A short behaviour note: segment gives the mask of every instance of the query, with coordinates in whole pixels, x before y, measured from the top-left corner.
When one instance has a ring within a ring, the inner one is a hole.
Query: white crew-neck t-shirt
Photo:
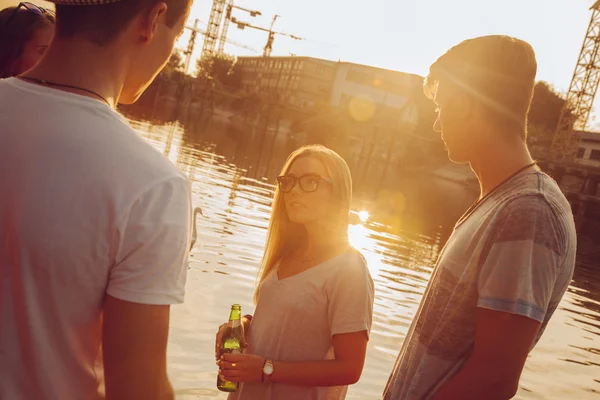
[[[101,101],[11,78],[0,81],[0,400],[84,400],[100,398],[101,384],[96,368],[101,341],[101,311],[105,294],[130,302],[163,305],[183,302],[190,226],[190,193],[188,181],[168,160],[144,141],[121,116]]]

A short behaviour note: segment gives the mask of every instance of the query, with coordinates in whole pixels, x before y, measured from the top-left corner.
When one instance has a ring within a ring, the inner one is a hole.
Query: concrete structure
[[[237,62],[242,70],[244,88],[250,93],[257,94],[261,93],[277,96],[277,100],[301,108],[310,109],[320,105],[328,104],[336,69],[336,62],[307,57],[239,57]]]
[[[574,133],[581,136],[579,143],[579,147],[577,151],[576,158],[577,163],[588,166],[600,168],[600,133],[590,132],[579,132]]]

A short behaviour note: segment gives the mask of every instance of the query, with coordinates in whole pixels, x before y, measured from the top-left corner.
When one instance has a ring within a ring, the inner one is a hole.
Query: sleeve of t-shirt
[[[478,282],[479,294],[478,307],[520,315],[542,322],[548,310],[561,266],[565,247],[565,241],[558,218],[546,200],[540,196],[531,195],[518,198],[512,201],[500,212],[492,226],[492,231],[487,243],[488,251],[484,251]]]
[[[327,283],[328,312],[331,335],[366,331],[369,336],[372,322],[374,295],[374,284],[364,259],[360,254],[352,254],[351,261],[330,278]]]
[[[119,243],[116,255],[116,262],[110,272],[107,289],[107,293],[116,298],[130,302],[157,305],[177,304],[183,302],[186,277],[191,215],[191,200],[189,183],[184,177],[176,176],[159,182],[143,193],[133,205],[119,228]]]

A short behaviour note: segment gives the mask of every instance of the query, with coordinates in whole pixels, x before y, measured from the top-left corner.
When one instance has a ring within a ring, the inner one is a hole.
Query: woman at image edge
[[[44,54],[53,38],[55,19],[53,13],[31,3],[24,2],[15,7],[10,7],[0,10],[0,78],[6,78],[19,75],[35,66]]]
[[[306,146],[291,154],[282,170],[275,195],[265,251],[259,273],[259,282],[255,293],[256,309],[254,317],[244,317],[243,321],[248,347],[243,354],[225,354],[218,363],[221,375],[228,380],[241,383],[237,392],[229,394],[229,400],[301,400],[314,399],[341,400],[345,398],[348,385],[356,383],[362,372],[372,320],[374,287],[366,262],[360,253],[348,245],[348,216],[350,209],[352,187],[350,171],[345,161],[335,152],[322,146]],[[217,336],[217,350],[220,344],[221,328]]]

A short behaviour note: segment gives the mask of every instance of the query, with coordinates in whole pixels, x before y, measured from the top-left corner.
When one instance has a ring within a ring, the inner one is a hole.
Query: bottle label
[[[241,351],[239,349],[235,349],[231,351],[231,354],[241,354]]]

